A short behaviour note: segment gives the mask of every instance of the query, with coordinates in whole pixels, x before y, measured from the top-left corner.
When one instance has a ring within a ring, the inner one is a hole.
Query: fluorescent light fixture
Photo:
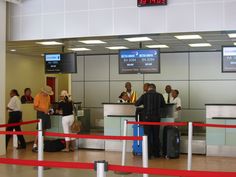
[[[174,37],[176,37],[176,38],[180,40],[184,40],[197,39],[201,39],[203,38],[199,35],[179,35]]]
[[[68,48],[68,50],[75,51],[90,51],[92,49],[86,48]]]
[[[228,34],[229,38],[236,38],[236,33],[230,33],[232,34]]]
[[[129,49],[127,47],[123,46],[114,46],[110,47],[106,47],[107,49],[114,50],[127,49]]]
[[[234,42],[235,47],[236,46],[236,42]]]
[[[46,45],[63,45],[63,43],[54,41],[44,41],[42,42],[36,42],[37,44]]]
[[[85,44],[105,44],[106,42],[99,40],[84,40],[82,41],[78,41]]]
[[[165,45],[146,45],[147,48],[169,48],[169,46]]]
[[[148,41],[152,41],[152,39],[148,37],[134,37],[130,38],[126,38],[124,39],[130,42],[139,42]]]
[[[209,43],[196,43],[192,44],[189,44],[190,47],[210,47],[212,45]]]
[[[12,49],[9,51],[13,52],[16,52],[16,49]]]

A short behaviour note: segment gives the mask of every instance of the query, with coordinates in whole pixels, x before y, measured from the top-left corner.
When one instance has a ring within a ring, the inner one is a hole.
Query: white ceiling
[[[35,56],[40,56],[44,53],[53,53],[62,52],[64,47],[64,52],[68,52],[67,48],[80,47],[85,47],[91,49],[91,51],[79,52],[77,54],[100,54],[117,53],[118,51],[111,50],[104,48],[111,46],[118,46],[122,45],[132,49],[133,48],[140,48],[140,44],[144,48],[146,48],[145,45],[150,45],[157,44],[168,45],[170,48],[161,49],[161,52],[172,52],[195,51],[210,51],[221,50],[221,46],[228,46],[232,45],[236,42],[236,38],[233,39],[229,38],[227,34],[231,32],[219,31],[221,32],[210,32],[188,33],[179,33],[163,34],[141,35],[139,36],[146,36],[150,37],[153,41],[142,42],[142,45],[138,42],[129,42],[123,39],[131,36],[121,36],[99,37],[82,38],[66,39],[59,39],[54,41],[62,42],[65,45],[59,46],[44,46],[35,43],[39,41],[11,41],[7,42],[7,52],[11,52],[12,48],[17,50],[13,53]],[[203,39],[191,40],[178,40],[173,36],[180,35],[184,35],[187,34],[199,34]],[[87,39],[98,39],[102,40],[106,42],[106,44],[90,45],[84,44],[77,41],[81,40],[85,40]],[[209,47],[193,48],[189,47],[189,43],[209,43],[213,46]],[[131,37],[136,37],[135,35]]]

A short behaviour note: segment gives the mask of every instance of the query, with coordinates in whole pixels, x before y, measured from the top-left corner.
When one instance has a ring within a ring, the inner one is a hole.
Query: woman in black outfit
[[[14,123],[18,123],[22,121],[21,103],[18,92],[16,89],[12,89],[14,90],[11,90],[10,95],[11,98],[7,106],[7,109],[9,113],[9,117],[8,124]],[[24,139],[23,135],[17,135],[19,143],[17,149],[25,149],[26,147],[25,139]],[[17,131],[21,131],[21,127],[19,126],[16,126],[12,127],[8,127],[7,126],[6,131],[13,131],[13,130]],[[6,148],[7,146],[9,141],[12,136],[13,135],[6,135]]]

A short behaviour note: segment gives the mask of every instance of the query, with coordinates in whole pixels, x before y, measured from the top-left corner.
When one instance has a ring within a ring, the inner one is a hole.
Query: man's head
[[[149,83],[145,83],[143,86],[143,91],[146,92],[148,91]]]
[[[156,90],[156,85],[152,83],[150,83],[148,87],[148,91],[153,90],[157,91]]]
[[[131,92],[131,88],[132,86],[130,82],[126,82],[125,85],[126,90],[127,92]]]
[[[177,90],[172,90],[172,92],[171,93],[173,98],[174,98],[178,97],[179,93],[179,91]]]
[[[166,93],[170,94],[172,90],[171,86],[170,85],[166,85],[165,89]]]

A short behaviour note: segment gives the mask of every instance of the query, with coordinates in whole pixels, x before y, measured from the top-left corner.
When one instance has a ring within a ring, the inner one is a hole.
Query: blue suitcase
[[[136,140],[133,141],[133,147],[132,145],[133,151],[133,155],[142,155],[142,141]],[[133,136],[143,136],[144,134],[144,130],[143,126],[135,124],[132,126],[133,130]]]

